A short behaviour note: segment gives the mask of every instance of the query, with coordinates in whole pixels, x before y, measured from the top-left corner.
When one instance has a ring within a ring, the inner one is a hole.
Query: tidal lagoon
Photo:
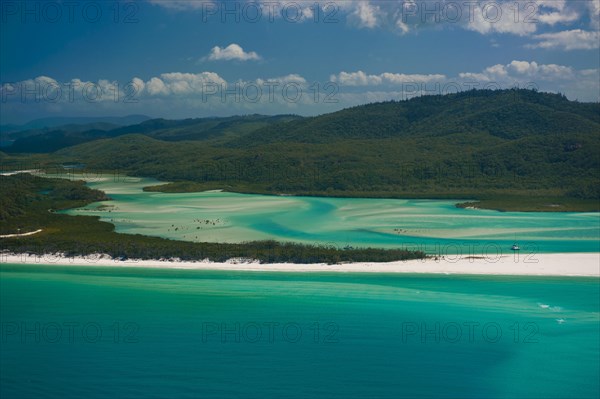
[[[216,191],[193,193],[166,193],[144,192],[143,187],[157,184],[157,180],[128,177],[118,181],[105,178],[89,182],[90,187],[105,191],[113,200],[89,205],[84,208],[67,211],[70,215],[94,215],[115,225],[117,232],[157,236],[179,240],[234,243],[268,239],[344,247],[367,247],[420,249],[430,254],[508,254],[513,243],[518,242],[523,253],[600,252],[600,213],[582,213],[502,212],[487,210],[458,208],[454,205],[462,200],[413,200],[250,195]]]

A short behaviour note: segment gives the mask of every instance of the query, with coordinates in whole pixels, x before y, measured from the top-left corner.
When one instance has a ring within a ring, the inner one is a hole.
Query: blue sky
[[[600,0],[580,1],[361,1],[276,1],[248,0],[223,2],[222,1],[129,1],[35,2],[2,1],[0,12],[1,33],[0,70],[2,96],[1,123],[22,123],[37,117],[126,115],[139,112],[154,117],[177,118],[256,113],[314,115],[368,102],[405,98],[428,93],[443,93],[475,87],[507,88],[517,86],[564,93],[571,99],[598,101],[600,73]]]

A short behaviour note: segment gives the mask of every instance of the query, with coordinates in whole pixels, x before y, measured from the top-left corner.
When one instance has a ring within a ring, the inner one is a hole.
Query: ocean
[[[244,272],[0,264],[0,395],[3,399],[44,397],[55,398],[560,398],[597,398],[600,394],[600,291],[598,278],[324,273]]]

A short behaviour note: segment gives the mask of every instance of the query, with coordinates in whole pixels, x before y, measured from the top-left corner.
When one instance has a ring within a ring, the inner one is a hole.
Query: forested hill
[[[598,132],[600,124],[600,105],[596,103],[583,103],[573,102],[560,95],[523,90],[494,91],[490,90],[476,90],[454,94],[418,97],[407,101],[375,103],[351,108],[287,124],[273,125],[232,141],[231,145],[255,146],[267,143],[283,141],[290,142],[321,143],[347,139],[411,137],[433,137],[449,135],[482,135],[482,139],[490,136],[502,139],[517,139],[538,135],[586,133]]]
[[[78,125],[74,126],[70,125],[58,126],[51,129],[21,131],[5,134],[4,141],[12,141],[11,145],[3,149],[8,153],[49,153],[67,147],[101,139],[112,138],[128,134],[141,134],[167,141],[201,140],[214,139],[230,139],[244,135],[271,124],[296,120],[301,117],[290,115],[266,116],[262,115],[247,115],[243,116],[200,118],[193,118],[182,120],[150,119],[143,122],[125,126],[106,128],[101,128],[98,124]],[[90,126],[90,129],[82,129],[81,126]]]
[[[522,90],[473,91],[441,96],[424,96],[405,101],[369,104],[311,118],[273,117],[263,127],[246,119],[234,133],[213,136],[181,121],[161,121],[155,130],[140,131],[138,127],[118,137],[101,139],[63,149],[50,155],[49,162],[81,162],[91,169],[114,170],[130,174],[177,182],[160,190],[184,191],[217,188],[241,192],[282,193],[316,195],[438,198],[443,197],[489,199],[513,198],[518,208],[544,210],[597,209],[600,196],[600,104],[569,101],[561,95]],[[5,164],[14,160],[15,156],[4,156]],[[234,118],[227,122],[234,126],[240,121]],[[142,124],[147,127],[157,122],[148,121]],[[578,201],[589,201],[582,208]],[[522,206],[533,201],[538,205]],[[575,207],[562,205],[577,203]],[[188,141],[177,141],[189,137]]]

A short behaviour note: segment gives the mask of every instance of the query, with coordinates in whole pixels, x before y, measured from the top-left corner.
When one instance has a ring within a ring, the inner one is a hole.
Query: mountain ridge
[[[103,122],[122,126],[125,125],[143,122],[145,120],[152,119],[148,116],[139,114],[134,114],[130,115],[124,116],[86,117],[50,117],[34,119],[24,124],[12,124],[0,125],[0,132],[18,131],[36,129],[51,128],[69,124],[78,125]]]

